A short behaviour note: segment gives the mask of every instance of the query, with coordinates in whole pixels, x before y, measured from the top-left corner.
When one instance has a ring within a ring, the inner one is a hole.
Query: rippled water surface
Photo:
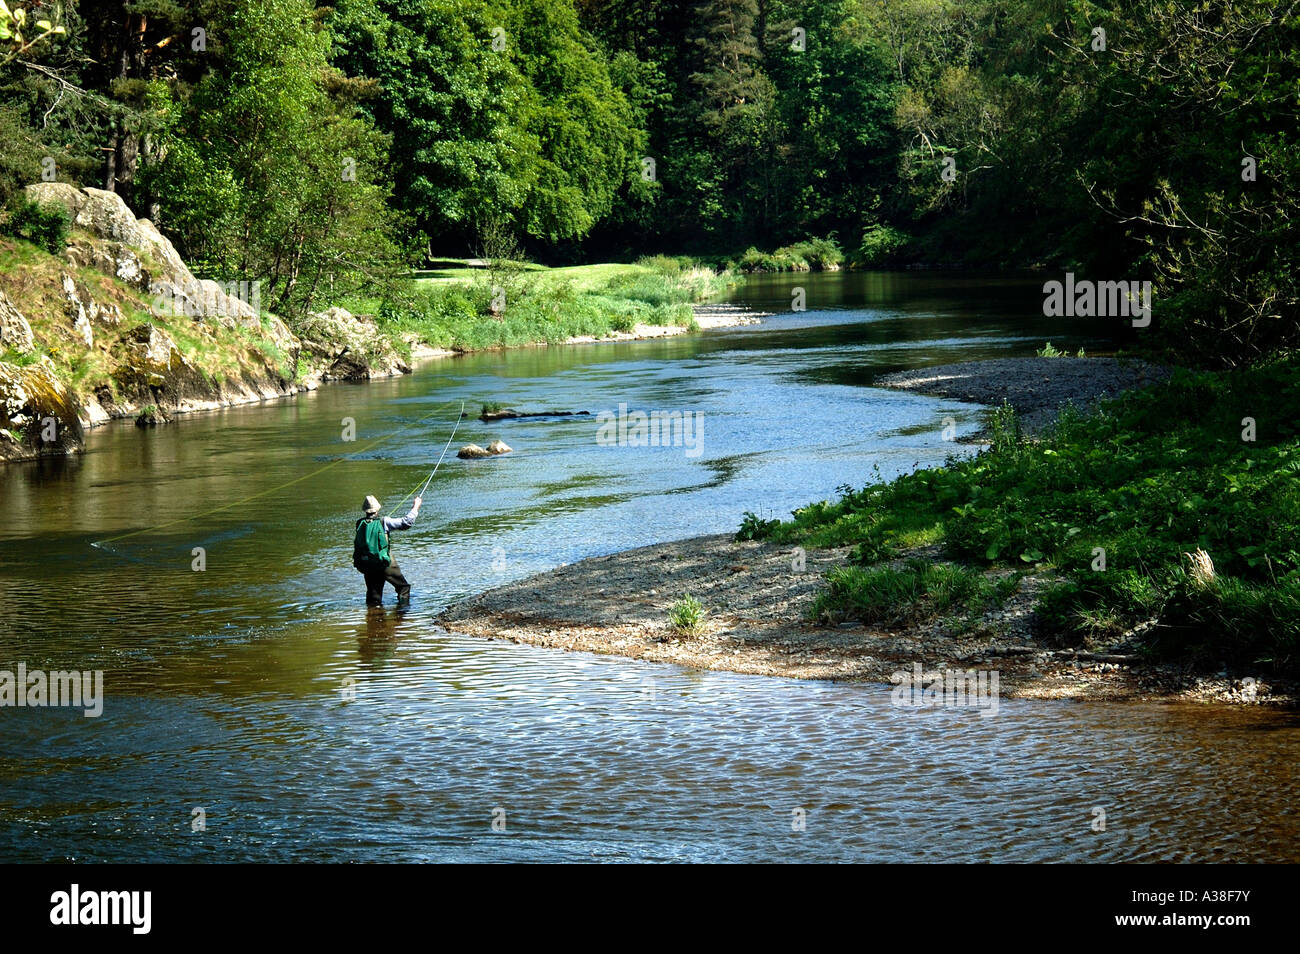
[[[0,469],[0,497],[10,518],[0,530],[0,668],[103,669],[106,699],[99,719],[66,709],[0,708],[0,856],[8,860],[1295,860],[1298,724],[1290,715],[1196,708],[1003,701],[997,714],[892,708],[889,690],[710,673],[449,636],[432,619],[448,600],[591,554],[734,528],[746,509],[779,515],[848,484],[941,461],[955,447],[939,438],[945,416],[972,430],[978,408],[867,387],[879,372],[945,361],[1031,353],[1047,338],[1067,348],[1103,346],[1103,328],[1035,318],[1038,282],[934,275],[801,275],[754,280],[740,296],[770,309],[788,308],[791,285],[807,287],[810,312],[778,315],[761,326],[673,340],[527,350],[433,363],[400,380],[328,387],[295,400],[185,417],[154,432],[117,424],[92,432],[82,458]],[[455,442],[506,440],[516,451],[496,460],[444,464],[416,529],[395,539],[394,554],[417,587],[410,608],[367,611],[348,555],[354,510],[367,492],[394,506],[436,461],[462,398],[472,410]],[[594,420],[575,418],[483,424],[473,418],[485,400],[523,408],[687,410],[703,414],[702,450],[597,446]],[[344,418],[355,421],[356,441],[343,441]],[[191,569],[199,547],[207,570]]]

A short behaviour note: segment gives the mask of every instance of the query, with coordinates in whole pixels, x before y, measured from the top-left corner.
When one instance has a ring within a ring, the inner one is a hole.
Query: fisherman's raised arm
[[[386,517],[382,518],[385,531],[402,530],[409,529],[414,523],[418,515],[419,510],[422,503],[422,498],[416,496],[411,509],[405,516],[398,518]]]

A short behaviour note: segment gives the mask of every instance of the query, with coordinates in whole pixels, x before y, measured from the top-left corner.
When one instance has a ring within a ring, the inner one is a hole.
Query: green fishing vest
[[[354,539],[354,551],[353,566],[363,572],[385,568],[390,564],[388,535],[384,529],[382,519],[377,518],[363,518],[357,521]]]

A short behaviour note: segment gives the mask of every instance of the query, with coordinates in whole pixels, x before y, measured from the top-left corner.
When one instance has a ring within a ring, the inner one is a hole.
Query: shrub
[[[896,263],[902,256],[911,238],[907,234],[887,225],[874,225],[867,228],[859,245],[855,263],[865,267],[879,267]]]
[[[678,601],[670,608],[669,615],[670,624],[673,630],[682,635],[693,635],[699,632],[702,627],[705,615],[704,607],[694,597],[687,595]]]
[[[765,520],[752,512],[746,510],[740,528],[735,537],[737,541],[752,540],[761,540],[769,538],[775,530],[781,526],[781,521],[777,519]]]
[[[52,254],[60,254],[66,246],[71,223],[67,210],[58,205],[45,205],[32,201],[21,195],[15,195],[8,207],[0,227],[5,233],[36,244]]]

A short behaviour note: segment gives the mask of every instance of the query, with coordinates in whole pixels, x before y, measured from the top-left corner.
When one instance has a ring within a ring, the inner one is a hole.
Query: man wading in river
[[[358,520],[355,528],[353,565],[365,578],[367,588],[366,605],[381,605],[385,583],[391,583],[395,588],[399,602],[409,599],[411,587],[389,554],[389,535],[391,531],[409,529],[415,521],[423,499],[417,495],[410,511],[403,518],[377,517],[381,505],[374,496],[366,496],[363,506],[364,517]]]

